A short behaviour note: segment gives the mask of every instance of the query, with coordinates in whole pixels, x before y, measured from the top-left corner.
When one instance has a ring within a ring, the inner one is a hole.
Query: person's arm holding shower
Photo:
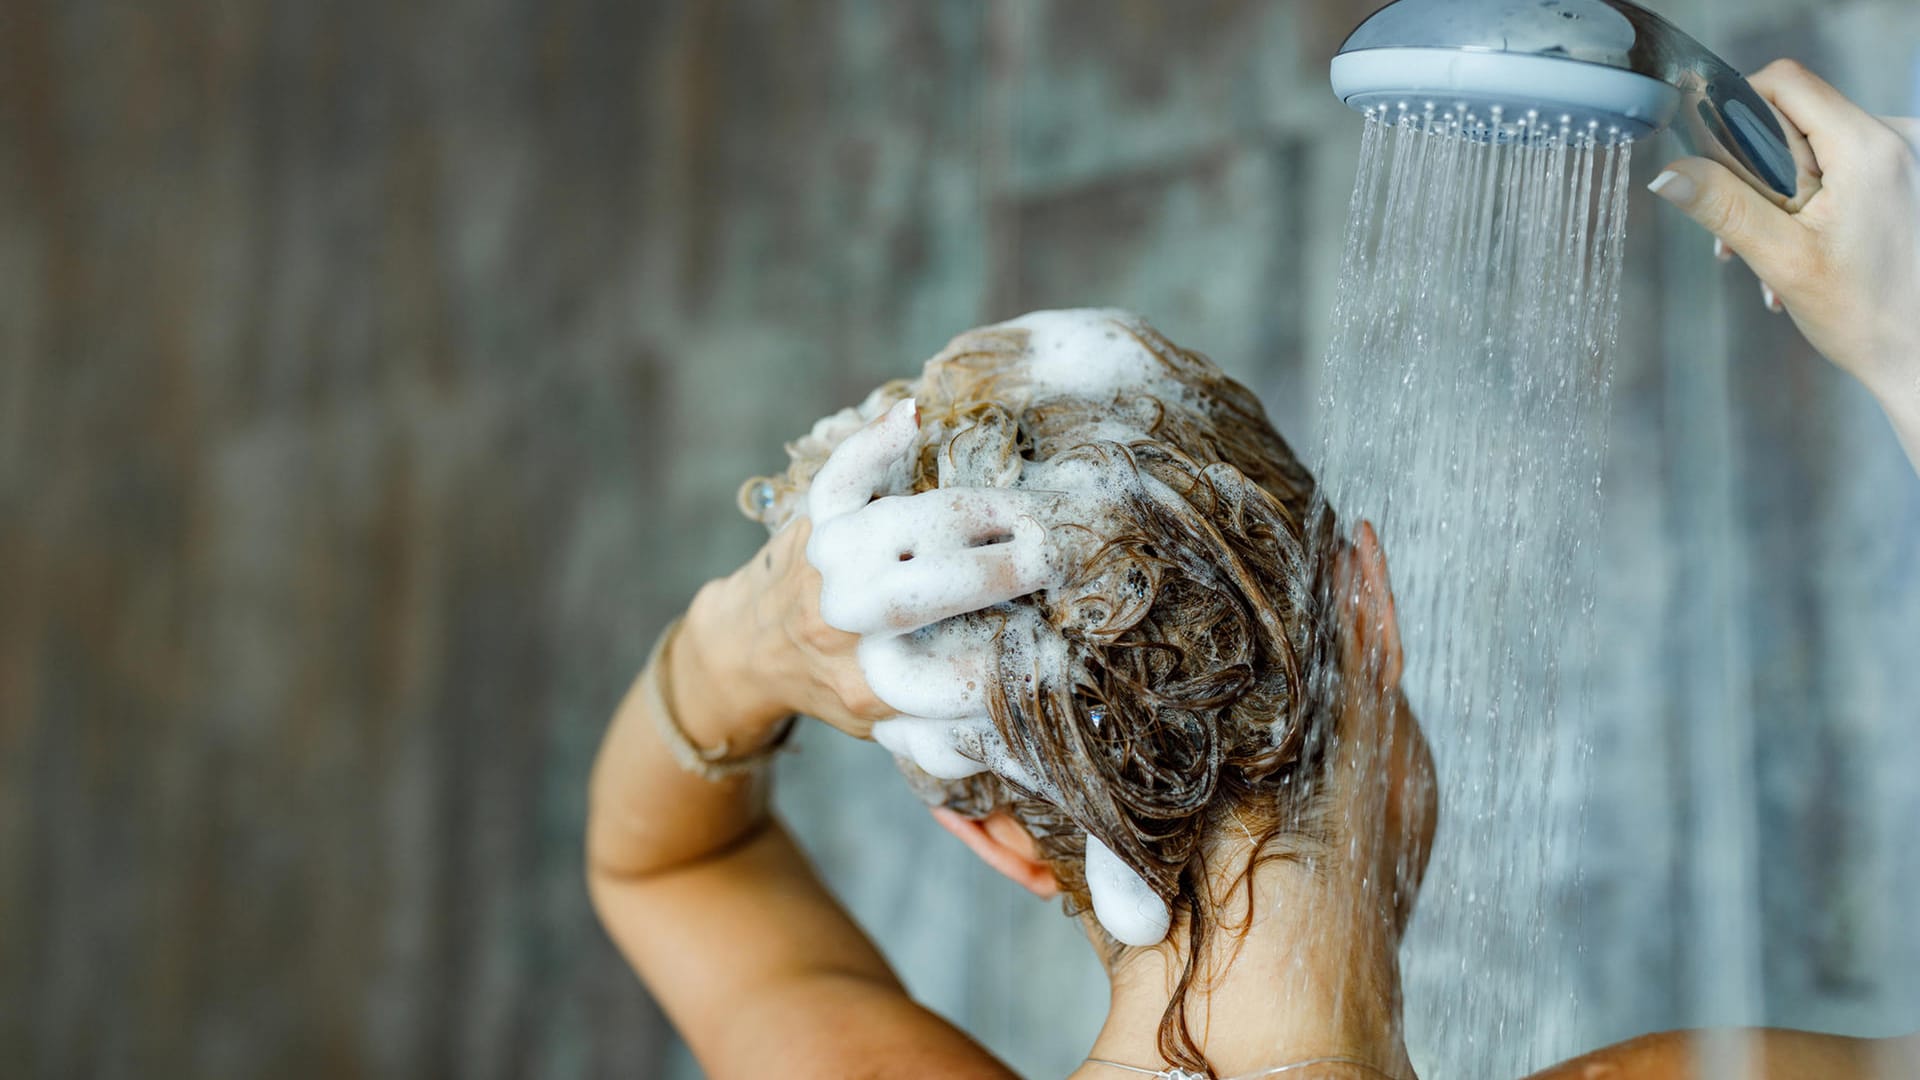
[[[1004,1069],[966,1036],[911,1000],[883,957],[817,878],[799,849],[768,811],[762,761],[795,714],[811,715],[860,738],[891,712],[869,689],[854,656],[859,637],[833,629],[820,618],[821,579],[805,558],[811,524],[803,517],[784,530],[735,573],[701,588],[678,625],[668,631],[612,720],[595,763],[589,793],[585,866],[591,898],[604,926],[712,1077],[839,1075],[939,1077],[1005,1077]]]
[[[1820,166],[1823,187],[1795,214],[1781,210],[1718,164],[1698,157],[1675,161],[1653,182],[1652,189],[1714,234],[1747,263],[1816,349],[1871,390],[1892,422],[1912,463],[1920,471],[1920,157],[1920,120],[1873,117],[1796,62],[1781,59],[1768,66],[1749,81],[1806,135]]]

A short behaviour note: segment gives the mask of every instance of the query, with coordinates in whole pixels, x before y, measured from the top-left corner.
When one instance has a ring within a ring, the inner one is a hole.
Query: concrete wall
[[[731,506],[738,480],[779,463],[781,441],[884,377],[908,372],[958,329],[1032,308],[1092,302],[1137,308],[1253,385],[1298,444],[1313,446],[1313,398],[1359,125],[1325,91],[1324,60],[1369,4],[1335,2],[541,2],[263,4],[0,1],[0,848],[0,1057],[28,1076],[694,1076],[591,918],[578,878],[582,783],[599,730],[658,629],[702,579],[731,569],[758,541]],[[1871,402],[1762,309],[1746,271],[1714,266],[1705,239],[1650,197],[1637,196],[1608,474],[1587,840],[1552,901],[1579,1043],[1717,1019],[1877,1033],[1920,1025],[1920,934],[1905,915],[1920,876],[1920,489]],[[917,811],[879,751],[811,731],[784,769],[780,802],[825,873],[923,997],[1033,1076],[1059,1075],[1079,1059],[1104,1007],[1096,969],[1069,925],[975,864]],[[1880,112],[1920,113],[1920,11],[1907,0],[1692,2],[1662,9],[1749,68],[1780,52],[1801,56]]]

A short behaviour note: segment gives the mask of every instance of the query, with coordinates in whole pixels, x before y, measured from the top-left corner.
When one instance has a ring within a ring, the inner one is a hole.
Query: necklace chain
[[[1242,1075],[1228,1080],[1257,1080],[1316,1065],[1329,1064],[1342,1064],[1355,1066],[1390,1080],[1396,1080],[1391,1074],[1366,1061],[1345,1056],[1328,1056],[1299,1061]],[[1167,1080],[1206,1080],[1204,1074],[1195,1073],[1176,1067],[1160,1070],[1153,1070],[1104,1059],[1087,1058],[1085,1064],[1102,1065]]]

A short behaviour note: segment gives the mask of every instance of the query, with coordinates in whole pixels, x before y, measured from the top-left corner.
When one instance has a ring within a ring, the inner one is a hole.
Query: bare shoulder
[[[1691,1034],[1686,1032],[1663,1032],[1640,1036],[1612,1045],[1535,1073],[1528,1080],[1678,1080],[1695,1077]]]

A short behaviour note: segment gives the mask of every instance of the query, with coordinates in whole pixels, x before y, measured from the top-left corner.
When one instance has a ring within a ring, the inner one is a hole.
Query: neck
[[[1196,1045],[1219,1077],[1228,1078],[1316,1058],[1338,1057],[1363,1062],[1394,1078],[1413,1077],[1401,1032],[1396,920],[1389,906],[1378,902],[1352,874],[1331,866],[1277,860],[1260,867],[1254,882],[1255,919],[1246,927],[1246,889],[1230,889],[1230,880],[1217,881],[1214,928],[1186,998],[1188,1025]],[[1159,1048],[1159,1026],[1184,969],[1186,930],[1182,919],[1162,947],[1126,950],[1110,967],[1112,1009],[1089,1057],[1154,1069],[1169,1067]],[[1300,1072],[1301,1080],[1311,1077],[1376,1080],[1379,1074],[1353,1066],[1330,1065]],[[1132,1073],[1087,1063],[1070,1080],[1122,1080]]]

